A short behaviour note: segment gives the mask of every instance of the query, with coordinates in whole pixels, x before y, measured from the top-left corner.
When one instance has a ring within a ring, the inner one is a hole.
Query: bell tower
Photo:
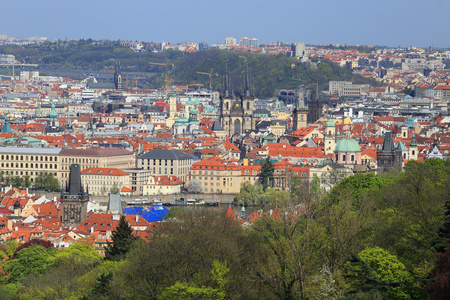
[[[329,119],[328,119],[325,125],[324,146],[325,155],[329,154],[333,154],[336,146],[336,136],[335,123],[331,118]]]
[[[228,134],[230,133],[231,123],[231,115],[232,101],[232,97],[229,92],[229,80],[227,70],[226,68],[225,85],[225,89],[224,94],[225,95],[220,97],[220,116],[219,116],[222,129],[224,131]]]
[[[305,104],[302,93],[299,93],[297,100],[296,106],[293,112],[293,131],[295,131],[303,127],[307,127],[307,122],[308,108]]]

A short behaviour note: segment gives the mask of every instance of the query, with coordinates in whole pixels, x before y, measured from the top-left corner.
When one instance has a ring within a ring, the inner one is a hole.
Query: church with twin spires
[[[236,99],[229,93],[228,76],[226,76],[226,83],[224,96],[220,98],[220,114],[219,118],[222,129],[226,135],[230,136],[234,134],[242,134],[249,131],[255,130],[254,107],[254,101],[255,97],[251,94],[248,74],[247,70],[247,75],[245,79],[243,95]]]

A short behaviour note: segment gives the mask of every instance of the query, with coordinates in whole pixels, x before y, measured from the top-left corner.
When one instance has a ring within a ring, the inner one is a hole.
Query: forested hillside
[[[450,258],[450,160],[429,159],[424,164],[412,161],[407,164],[403,173],[378,175],[362,174],[346,178],[328,194],[296,181],[291,193],[268,189],[253,197],[263,197],[267,203],[263,210],[267,213],[243,225],[231,215],[201,209],[173,210],[166,221],[154,226],[149,233],[149,241],[135,240],[124,218],[113,235],[113,243],[107,247],[105,258],[100,257],[90,245],[88,240],[58,251],[44,241],[20,246],[13,242],[3,243],[0,247],[0,299],[9,299],[264,299],[448,299],[450,268],[448,263]]]
[[[355,77],[352,73],[328,61],[308,63],[298,63],[296,59],[280,55],[257,54],[240,52],[232,52],[214,49],[192,53],[186,53],[178,51],[166,51],[158,53],[148,52],[135,52],[129,48],[120,47],[118,42],[110,42],[97,45],[88,40],[76,42],[50,42],[37,45],[17,46],[0,46],[0,54],[14,54],[19,62],[40,64],[38,69],[51,70],[85,70],[91,72],[105,70],[113,70],[115,66],[115,59],[119,60],[122,72],[143,72],[152,79],[148,87],[157,88],[165,85],[165,67],[149,64],[149,62],[166,63],[167,59],[174,65],[169,69],[170,77],[179,84],[199,83],[209,88],[209,76],[196,73],[201,72],[209,73],[212,69],[217,76],[213,76],[213,90],[222,90],[227,66],[231,85],[234,92],[238,93],[242,91],[244,78],[248,66],[252,89],[257,97],[267,98],[272,96],[277,88],[296,88],[300,85],[307,85],[318,82],[321,90],[327,89],[329,80],[351,80],[359,83],[363,82],[370,83],[371,81],[359,76]]]

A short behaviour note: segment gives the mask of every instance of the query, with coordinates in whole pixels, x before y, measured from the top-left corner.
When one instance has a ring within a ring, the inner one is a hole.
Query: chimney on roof
[[[94,227],[92,225],[90,232],[91,234],[94,233]]]
[[[14,229],[14,231],[18,231],[18,227],[16,226]]]
[[[140,222],[139,221],[139,215],[136,215],[136,223]]]

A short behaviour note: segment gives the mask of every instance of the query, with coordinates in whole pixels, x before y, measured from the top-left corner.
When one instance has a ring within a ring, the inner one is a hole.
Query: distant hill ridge
[[[219,76],[213,76],[213,89],[221,91],[224,89],[224,79],[227,68],[229,77],[230,89],[239,94],[243,89],[245,75],[248,67],[252,92],[256,97],[265,98],[273,97],[276,89],[294,89],[301,85],[305,86],[317,82],[321,90],[327,89],[329,80],[349,80],[360,83],[369,83],[371,81],[360,76],[355,76],[347,70],[329,61],[314,61],[310,63],[300,63],[294,58],[289,58],[281,54],[276,55],[235,52],[213,49],[191,53],[170,50],[158,53],[148,52],[135,52],[129,48],[122,47],[116,42],[111,41],[110,44],[95,45],[82,41],[79,42],[62,42],[46,43],[37,45],[15,46],[6,45],[0,47],[0,54],[15,54],[17,61],[40,64],[39,68],[56,70],[60,69],[71,70],[87,69],[93,71],[110,70],[114,69],[116,59],[120,60],[121,72],[142,72],[148,74],[151,78],[146,87],[157,88],[165,85],[165,67],[149,64],[149,62],[165,63],[168,58],[173,65],[168,72],[175,84],[183,84],[200,83],[205,87],[209,87],[209,76],[196,73],[201,72],[209,73],[212,69]]]

